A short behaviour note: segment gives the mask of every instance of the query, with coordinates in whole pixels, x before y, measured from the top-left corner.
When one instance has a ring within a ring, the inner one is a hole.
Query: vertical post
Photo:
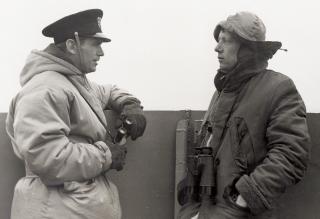
[[[174,204],[175,202],[174,211],[174,218],[176,219],[179,211],[181,207],[177,200],[177,186],[180,181],[185,177],[187,173],[186,169],[186,165],[187,143],[187,132],[188,124],[191,118],[191,111],[186,109],[185,114],[185,118],[179,121],[178,120],[176,131],[176,151],[175,172],[175,199]]]

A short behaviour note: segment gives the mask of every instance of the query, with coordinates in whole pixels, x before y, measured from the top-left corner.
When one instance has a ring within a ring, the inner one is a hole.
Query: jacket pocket
[[[77,205],[81,204],[88,203],[94,204],[96,202],[95,199],[99,197],[99,193],[98,195],[97,190],[98,189],[95,181],[94,180],[91,180],[87,181],[79,182],[75,181],[67,182],[64,183],[62,189],[61,187],[61,191],[65,200],[73,200],[72,203]]]
[[[99,176],[94,179],[80,182],[76,181],[66,182],[57,190],[57,193],[53,193],[53,197],[51,201],[51,215],[55,215],[59,213],[56,212],[65,212],[65,216],[66,215],[70,214],[70,218],[86,218],[97,219],[104,218],[121,219],[121,210],[117,188],[111,182],[107,182],[104,176]]]
[[[241,174],[249,174],[252,170],[252,168],[255,162],[255,158],[254,154],[253,145],[249,130],[244,119],[245,118],[237,117],[233,117],[230,122],[229,125],[229,134],[231,146],[232,156]]]
[[[250,212],[248,207],[243,207],[237,204],[236,201],[237,198],[239,194],[235,187],[235,183],[237,182],[238,178],[235,178],[232,183],[227,186],[226,187],[223,194],[223,197],[226,201],[227,205],[236,210],[244,213],[248,213]]]
[[[83,194],[88,193],[93,190],[96,186],[95,181],[96,180],[92,179],[87,181],[81,182],[73,181],[69,182],[65,182],[63,185],[63,192],[67,194]]]

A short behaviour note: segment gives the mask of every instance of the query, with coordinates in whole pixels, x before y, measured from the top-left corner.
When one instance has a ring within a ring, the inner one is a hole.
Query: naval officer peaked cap
[[[111,40],[105,36],[101,29],[101,20],[103,16],[103,11],[99,9],[91,9],[72,14],[65,17],[49,25],[42,30],[42,33],[44,36],[54,38],[55,45],[56,44],[66,41],[68,39],[74,39],[75,35],[74,35],[76,31],[80,37],[85,37],[96,38],[100,39],[104,42],[110,42]]]

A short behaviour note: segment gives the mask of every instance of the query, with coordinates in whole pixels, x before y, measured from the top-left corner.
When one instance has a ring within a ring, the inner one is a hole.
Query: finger
[[[138,130],[137,125],[136,119],[135,121],[132,125],[130,130],[130,134],[133,141],[134,140],[137,138],[137,128]]]

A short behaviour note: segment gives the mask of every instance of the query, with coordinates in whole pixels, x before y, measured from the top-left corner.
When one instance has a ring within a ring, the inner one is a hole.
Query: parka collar
[[[240,86],[246,82],[251,78],[261,72],[267,68],[268,64],[267,60],[262,60],[258,62],[255,62],[257,61],[251,59],[245,62],[240,63],[231,71],[227,73],[219,69],[215,77],[214,82],[216,87],[219,92],[223,91],[226,92],[232,92],[237,90]]]
[[[55,71],[67,76],[79,76],[84,75],[77,68],[65,59],[59,57],[53,50],[49,49],[55,47],[55,45],[51,44],[43,51],[37,50],[33,50],[28,57],[26,63],[23,68],[20,74],[20,83],[22,87],[31,79],[36,75],[40,74],[47,71]],[[58,48],[55,49],[58,50]]]
[[[68,62],[68,63],[73,65],[71,59],[67,57],[63,51],[54,44],[49,44],[43,51],[48,53],[65,61]]]

